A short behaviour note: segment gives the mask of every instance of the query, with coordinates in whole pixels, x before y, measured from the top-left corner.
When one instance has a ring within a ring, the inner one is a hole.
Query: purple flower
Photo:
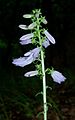
[[[32,55],[28,57],[21,57],[17,59],[13,59],[13,62],[11,62],[17,66],[23,67],[33,62],[33,58]]]
[[[38,58],[40,50],[39,46],[38,48],[33,48],[35,49],[28,51],[30,52],[25,53],[24,56],[28,56],[32,55],[35,61],[36,58]]]
[[[48,39],[47,39],[41,44],[46,48],[50,45],[50,43]]]
[[[19,39],[23,41],[24,40],[26,40],[31,38],[35,35],[33,33],[29,33],[29,34],[24,35]]]
[[[22,45],[26,45],[32,43],[31,39],[27,39],[25,40],[21,40],[20,44]]]
[[[38,71],[37,70],[35,71],[31,71],[24,74],[25,77],[31,77],[37,75],[38,75]]]
[[[40,48],[36,48],[24,54],[24,57],[21,57],[17,59],[13,59],[13,62],[11,62],[17,66],[23,67],[30,64],[34,61],[39,57]]]
[[[65,81],[66,78],[62,75],[63,74],[57,71],[53,70],[51,72],[51,77],[53,78],[53,82],[54,81],[60,84],[60,83]]]
[[[55,40],[46,29],[44,32],[44,33],[48,39],[52,44],[55,44]]]

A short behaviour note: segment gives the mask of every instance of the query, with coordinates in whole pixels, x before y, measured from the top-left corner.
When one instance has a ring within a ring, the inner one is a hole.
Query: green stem
[[[44,58],[44,53],[42,47],[42,43],[40,34],[39,25],[37,27],[38,32],[38,36],[40,44],[41,50],[41,59],[42,71],[43,85],[43,99],[44,113],[44,120],[47,120],[47,108],[46,95],[46,80],[45,71]]]
[[[43,80],[43,97],[44,109],[44,120],[47,120],[47,108],[46,95],[46,81],[45,72],[44,59],[43,51],[41,49],[41,63],[42,61],[41,65],[42,63],[42,68]]]

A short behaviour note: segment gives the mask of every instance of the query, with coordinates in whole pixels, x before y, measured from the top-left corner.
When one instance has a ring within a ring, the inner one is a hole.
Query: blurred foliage
[[[7,48],[7,44],[3,41],[0,39],[0,48]]]

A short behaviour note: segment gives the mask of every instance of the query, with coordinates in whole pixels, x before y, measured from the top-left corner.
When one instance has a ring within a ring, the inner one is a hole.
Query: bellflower
[[[23,29],[24,30],[28,30],[28,26],[26,25],[21,24],[20,26],[19,24],[19,28]]]
[[[24,35],[19,39],[23,41],[24,40],[32,38],[34,35],[33,33],[29,33],[29,34]]]
[[[31,71],[24,74],[25,77],[31,77],[37,75],[38,75],[38,71],[36,69],[35,71]]]
[[[48,39],[47,39],[41,44],[46,48],[50,45],[50,43]]]
[[[24,14],[23,17],[26,18],[30,18],[34,15],[30,14]]]
[[[31,24],[27,26],[28,25],[22,25],[24,24],[19,25],[19,29],[20,28],[24,30],[29,30],[33,29],[36,25],[36,23],[35,22],[31,23]]]
[[[36,26],[36,22],[31,23],[28,27],[29,30],[30,28],[30,30],[34,28]]]
[[[62,75],[63,74],[57,71],[53,70],[51,72],[51,77],[53,78],[53,82],[54,81],[60,84],[60,83],[65,81],[66,78]]]
[[[38,58],[40,50],[39,46],[38,48],[33,48],[35,49],[28,51],[30,52],[25,53],[24,56],[28,56],[32,55],[35,61],[36,58]]]
[[[46,29],[42,27],[41,23],[46,24],[47,24],[47,21],[44,16],[43,18],[42,15],[41,10],[39,9],[37,9],[32,11],[32,14],[26,14],[22,16],[25,18],[31,18],[32,23],[28,25],[22,25],[24,24],[19,25],[20,28],[24,30],[32,30],[31,33],[24,35],[20,38],[20,44],[22,45],[26,45],[31,43],[37,46],[37,47],[25,53],[24,56],[16,59],[13,59],[13,62],[11,62],[17,66],[23,67],[30,64],[36,60],[41,62],[36,62],[36,66],[35,64],[36,70],[32,71],[30,71],[24,74],[25,77],[31,77],[37,75],[39,75],[41,79],[42,77],[43,89],[43,93],[42,91],[43,99],[43,106],[44,112],[43,110],[44,116],[44,120],[47,120],[47,112],[48,108],[47,104],[48,105],[46,97],[47,93],[46,95],[46,87],[47,89],[46,82],[46,75],[44,74],[48,73],[46,74],[51,74],[51,78],[52,77],[54,82],[56,82],[60,84],[61,82],[65,81],[66,78],[62,75],[63,74],[57,71],[52,69],[52,70],[48,68],[45,71],[44,58],[45,53],[41,46],[44,46],[42,47],[47,48],[51,43],[54,44],[55,44],[56,41],[55,40],[52,36]]]
[[[32,43],[31,39],[27,39],[25,40],[21,40],[20,44],[22,45],[26,45]]]
[[[40,9],[38,11],[36,10],[35,15],[36,19],[37,17],[38,19],[41,14]],[[33,10],[33,12],[34,12],[34,11]]]
[[[42,23],[47,24],[47,20],[44,18],[42,21]]]
[[[23,67],[30,64],[34,61],[39,57],[40,48],[36,48],[24,54],[24,57],[21,57],[17,59],[13,59],[13,62],[11,62],[17,66]]]
[[[52,44],[55,44],[55,40],[50,33],[46,30],[45,29],[44,33],[49,40]]]
[[[30,39],[26,39],[24,40],[23,38],[23,41],[21,36],[20,40],[21,38],[20,44],[22,45],[26,45],[32,43],[32,40]],[[50,44],[50,43],[48,39],[45,39],[43,43],[42,42],[42,47],[43,45],[46,49]]]
[[[28,65],[33,62],[33,56],[31,55],[27,57],[21,57],[17,59],[13,59],[13,62],[11,62],[17,66],[23,67],[27,65]]]

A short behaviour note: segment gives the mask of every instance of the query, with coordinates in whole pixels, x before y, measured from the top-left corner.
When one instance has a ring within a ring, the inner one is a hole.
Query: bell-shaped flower
[[[34,15],[30,14],[24,14],[23,17],[26,18],[30,18]]]
[[[46,30],[45,29],[44,33],[49,40],[52,44],[55,44],[55,40],[50,33]]]
[[[36,26],[36,22],[35,22],[31,23],[31,24],[27,26],[28,25],[22,25],[24,24],[19,25],[19,29],[20,28],[24,30],[31,30]]]
[[[35,49],[28,51],[30,52],[25,53],[24,56],[27,56],[25,57],[32,55],[34,60],[38,58],[40,50],[39,46],[38,48],[33,48]]]
[[[31,39],[27,39],[25,40],[21,40],[20,44],[22,45],[26,45],[32,43]]]
[[[28,59],[25,57],[19,57],[21,58],[13,59],[13,62],[11,62],[17,66],[24,67],[25,63],[25,61]]]
[[[42,23],[47,24],[47,21],[44,17],[42,20]]]
[[[34,28],[36,26],[36,22],[31,23],[28,27],[29,30],[30,28],[30,30]]]
[[[25,77],[31,77],[37,75],[38,75],[38,71],[36,69],[35,71],[31,71],[24,74]]]
[[[50,43],[48,39],[47,39],[41,44],[46,48],[50,45]]]
[[[32,40],[31,39],[27,39],[25,40],[21,40],[20,43],[22,45],[26,45],[32,43]],[[44,42],[42,43],[42,47],[43,45],[46,49],[50,44],[50,43],[48,39],[44,40]]]
[[[20,26],[19,24],[19,28],[23,29],[24,30],[28,30],[28,26],[26,25],[21,24]]]
[[[13,59],[13,62],[11,62],[17,66],[23,67],[30,64],[34,61],[39,57],[40,48],[36,48],[24,54],[24,57],[21,57],[17,59]]]
[[[36,12],[35,17],[38,18],[39,18],[39,17],[41,14],[40,8],[39,10],[36,10]]]
[[[13,59],[13,62],[11,62],[17,66],[23,67],[32,63],[33,61],[33,56],[31,55],[28,57],[22,57],[24,58],[21,57],[17,59]]]
[[[34,35],[33,33],[29,33],[29,34],[24,35],[19,39],[23,41],[24,40],[32,38]]]
[[[59,72],[54,70],[51,70],[51,77],[52,77],[54,82],[56,82],[60,84],[60,83],[65,81],[66,78],[62,75],[63,74]]]

